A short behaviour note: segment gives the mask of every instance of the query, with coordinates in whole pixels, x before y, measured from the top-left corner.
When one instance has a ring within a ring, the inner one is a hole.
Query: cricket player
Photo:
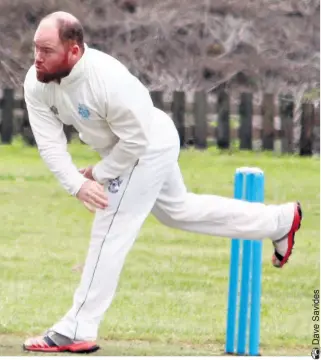
[[[199,195],[190,192],[186,189],[178,163],[180,147],[178,134],[172,120],[162,111],[154,107],[148,89],[115,58],[87,46],[84,42],[83,28],[78,20],[70,14],[56,11],[42,19],[34,35],[34,63],[27,73],[24,84],[24,93],[31,127],[42,159],[66,191],[95,211],[89,248],[79,286],[75,292],[72,306],[63,318],[46,330],[43,335],[25,341],[23,348],[28,351],[57,352],[92,352],[98,350],[97,339],[99,326],[114,297],[125,260],[147,216],[151,213],[162,223],[171,227],[191,232],[229,238],[270,239],[274,248],[272,260],[274,266],[280,268],[289,260],[294,244],[294,237],[301,224],[302,213],[299,202],[270,205],[249,202],[207,194]],[[101,160],[79,171],[68,152],[62,124],[73,125],[78,131],[81,139],[100,154]]]

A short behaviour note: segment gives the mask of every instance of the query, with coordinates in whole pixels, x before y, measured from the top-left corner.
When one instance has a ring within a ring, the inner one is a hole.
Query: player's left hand
[[[96,181],[94,180],[96,179],[94,179],[92,174],[93,168],[93,166],[88,166],[88,167],[80,169],[79,170],[80,173],[84,175],[84,177],[90,180]]]

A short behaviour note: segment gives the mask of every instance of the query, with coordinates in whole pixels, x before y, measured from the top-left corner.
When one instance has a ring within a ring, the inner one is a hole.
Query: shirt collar
[[[85,46],[84,52],[82,56],[74,66],[71,71],[69,75],[61,79],[60,86],[65,86],[74,83],[80,79],[84,78],[85,74],[85,63],[87,55],[88,49],[88,47],[85,43],[84,48]]]

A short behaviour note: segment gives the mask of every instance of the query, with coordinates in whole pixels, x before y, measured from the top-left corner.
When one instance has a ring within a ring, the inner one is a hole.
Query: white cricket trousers
[[[178,164],[179,148],[179,141],[176,130],[164,138],[165,146],[155,146],[121,180],[119,191],[115,193],[109,191],[106,183],[106,190],[109,200],[109,207],[105,210],[97,210],[92,229],[91,240],[80,283],[75,293],[72,307],[62,319],[51,328],[55,331],[76,340],[96,340],[98,333],[99,325],[113,300],[126,256],[133,245],[146,218],[151,212],[165,225],[187,231],[229,238],[261,239],[268,238],[275,240],[284,236],[290,229],[294,215],[294,208],[293,203],[280,205],[266,205],[259,203],[253,203],[212,195],[199,195],[187,192]]]

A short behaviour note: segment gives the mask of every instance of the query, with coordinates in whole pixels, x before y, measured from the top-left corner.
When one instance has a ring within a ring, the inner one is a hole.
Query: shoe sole
[[[36,346],[29,346],[23,345],[23,350],[25,351],[40,352],[53,353],[64,352],[77,353],[81,354],[82,353],[86,353],[86,354],[95,352],[101,348],[97,345],[98,344],[87,342],[81,342],[63,346],[50,346],[46,347]]]
[[[300,229],[303,215],[301,206],[299,202],[297,202],[293,221],[292,226],[288,235],[288,248],[286,253],[280,263],[277,267],[282,268],[287,262],[292,253],[293,248],[295,244],[295,236],[296,232]],[[274,255],[274,259],[277,258],[275,254]]]

